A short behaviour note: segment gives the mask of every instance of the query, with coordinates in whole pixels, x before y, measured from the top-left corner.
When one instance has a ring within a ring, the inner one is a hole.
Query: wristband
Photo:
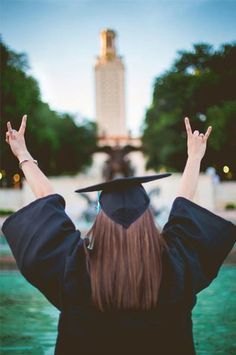
[[[37,160],[33,159],[24,159],[19,162],[19,167],[22,171],[22,165],[23,163],[29,161],[33,161],[37,166],[38,164]]]

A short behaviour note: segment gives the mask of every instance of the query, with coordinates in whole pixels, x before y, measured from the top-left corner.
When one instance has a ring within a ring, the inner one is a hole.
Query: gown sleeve
[[[18,211],[9,217],[3,225],[2,230],[6,238],[18,265],[19,269],[25,278],[45,295],[50,302],[60,309],[61,308],[60,293],[62,282],[66,257],[80,241],[80,232],[76,230],[74,224],[65,212],[65,202],[62,196],[54,194],[36,200]]]
[[[172,250],[179,255],[184,262],[186,274],[186,283],[191,287],[191,291],[195,294],[206,288],[217,275],[220,267],[236,241],[236,226],[232,223],[187,199],[182,197],[177,197],[174,201],[170,213],[169,218],[163,229],[163,235],[168,245]]]

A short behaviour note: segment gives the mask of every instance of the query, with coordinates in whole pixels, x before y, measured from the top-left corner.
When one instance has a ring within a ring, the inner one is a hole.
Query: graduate
[[[24,135],[26,127],[26,116],[24,116],[18,131],[12,128],[9,121],[7,125],[6,140],[17,159],[29,185],[36,196],[36,200],[12,215],[6,220],[2,228],[21,272],[28,281],[42,292],[49,301],[60,310],[60,314],[55,354],[61,355],[92,354],[146,354],[194,354],[191,313],[196,301],[197,293],[207,287],[217,275],[220,267],[236,241],[236,226],[193,202],[199,175],[201,161],[205,153],[207,142],[211,132],[210,126],[204,134],[196,130],[192,132],[189,119],[185,117],[188,157],[177,194],[172,206],[168,220],[161,232],[157,229],[149,206],[150,200],[142,184],[156,179],[167,178],[171,180],[170,174],[160,174],[151,176],[122,178],[76,190],[80,192],[100,191],[98,200],[100,208],[94,224],[84,240],[65,212],[65,202],[62,196],[54,192],[50,182],[39,168],[37,163],[27,150]]]

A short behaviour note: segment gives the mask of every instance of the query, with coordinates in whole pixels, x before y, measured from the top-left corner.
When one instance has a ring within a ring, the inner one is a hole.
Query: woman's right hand
[[[10,122],[7,123],[6,141],[10,146],[13,153],[18,159],[21,163],[21,167],[27,181],[32,191],[38,199],[49,195],[54,193],[54,190],[49,180],[43,173],[37,165],[36,165],[34,160],[28,151],[26,146],[24,134],[25,134],[27,116],[25,114],[22,119],[21,125],[18,131],[13,129]]]
[[[190,124],[189,120],[186,116],[185,119],[185,124],[187,135],[187,141],[188,157],[191,158],[202,159],[204,155],[205,154],[207,141],[209,137],[212,130],[212,126],[209,126],[205,134],[201,133],[200,134],[198,130],[196,130],[192,133],[191,125]]]
[[[27,116],[25,114],[22,119],[21,125],[18,131],[14,129],[13,130],[11,124],[12,123],[8,122],[7,123],[6,142],[9,144],[12,151],[15,156],[16,156],[20,161],[22,157],[27,158],[25,157],[31,156],[30,155],[27,149],[24,136],[26,127]]]

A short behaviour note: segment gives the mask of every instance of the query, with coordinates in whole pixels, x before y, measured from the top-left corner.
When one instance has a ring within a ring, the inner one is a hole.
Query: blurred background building
[[[98,134],[102,137],[127,137],[126,115],[125,98],[125,67],[121,57],[117,54],[116,43],[117,34],[114,30],[106,29],[101,31],[100,36],[101,43],[100,54],[97,58],[95,68],[96,105],[96,119],[98,126]]]

